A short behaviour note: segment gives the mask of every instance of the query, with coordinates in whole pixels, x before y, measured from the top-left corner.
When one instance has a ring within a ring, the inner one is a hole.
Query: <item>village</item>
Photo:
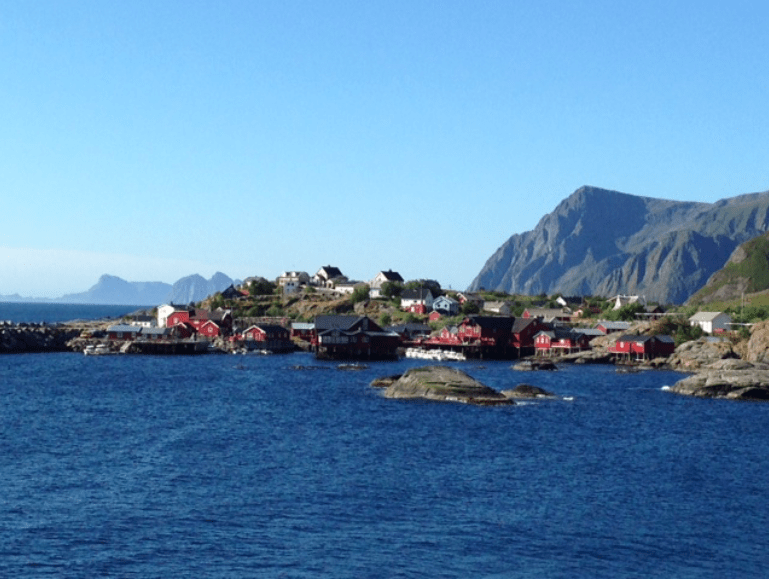
[[[249,278],[237,287],[232,286],[197,305],[162,304],[150,312],[134,314],[88,337],[86,353],[131,352],[153,354],[185,354],[218,352],[275,354],[303,350],[312,352],[319,358],[346,360],[391,360],[403,356],[441,360],[482,359],[561,358],[591,352],[598,342],[614,362],[647,362],[668,357],[675,351],[676,340],[661,321],[675,319],[677,324],[711,336],[725,335],[730,329],[731,317],[724,312],[699,312],[682,321],[680,314],[665,312],[660,305],[647,305],[640,296],[617,296],[601,301],[572,301],[559,296],[539,304],[534,298],[527,306],[495,294],[493,300],[476,293],[445,291],[433,280],[407,282],[394,270],[379,271],[369,282],[350,282],[336,266],[323,266],[312,276],[304,272],[285,272],[273,283],[261,278]],[[290,314],[288,305],[310,303],[318,313],[314,315]],[[600,319],[608,311],[625,313],[624,319]],[[259,300],[270,308],[254,306]],[[380,312],[376,320],[371,312]]]

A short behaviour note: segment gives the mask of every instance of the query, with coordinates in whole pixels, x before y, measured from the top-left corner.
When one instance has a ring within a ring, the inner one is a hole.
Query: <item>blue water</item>
[[[92,357],[64,353],[0,357],[0,577],[58,577],[513,578],[766,577],[769,561],[766,543],[769,520],[768,405],[682,398],[661,389],[681,376],[668,371],[618,375],[611,367],[566,367],[555,373],[515,373],[506,362],[455,364],[493,388],[506,389],[524,381],[572,398],[496,408],[384,399],[369,380],[420,364],[413,360],[372,364],[366,371],[346,372],[303,353],[284,356]]]
[[[143,308],[142,306],[109,305],[36,303],[0,302],[0,321],[9,321],[17,323],[39,323],[44,322],[49,324],[77,320],[93,320],[105,318],[118,318]]]

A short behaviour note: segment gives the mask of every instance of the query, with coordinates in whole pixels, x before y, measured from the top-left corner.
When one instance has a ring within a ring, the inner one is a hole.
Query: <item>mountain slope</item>
[[[554,211],[542,218],[534,230],[511,236],[488,260],[469,288],[506,291],[511,293],[587,295],[640,294],[651,300],[667,303],[681,303],[702,286],[711,274],[722,266],[737,245],[769,229],[769,193],[750,194],[713,203],[683,202],[637,196],[587,186],[579,189],[558,205]]]
[[[692,304],[704,304],[716,301],[726,301],[738,298],[744,293],[752,293],[769,289],[769,233],[765,233],[744,243],[737,247],[723,268],[714,273],[703,287],[690,298],[687,303]]]

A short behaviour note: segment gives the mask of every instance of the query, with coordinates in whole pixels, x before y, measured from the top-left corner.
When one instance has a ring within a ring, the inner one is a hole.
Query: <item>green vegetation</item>
[[[365,301],[369,299],[369,295],[370,287],[366,284],[364,284],[355,288],[353,292],[350,297],[351,304],[354,304]]]
[[[386,282],[381,286],[380,291],[381,295],[389,299],[396,298],[400,296],[404,288],[403,284],[396,282]]]

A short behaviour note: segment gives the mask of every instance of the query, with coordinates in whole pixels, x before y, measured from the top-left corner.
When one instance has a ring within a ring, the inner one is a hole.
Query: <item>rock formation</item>
[[[499,392],[482,384],[462,371],[444,366],[429,366],[410,369],[384,390],[384,396],[388,398],[413,399],[458,402],[479,405],[507,405],[515,403]]]

